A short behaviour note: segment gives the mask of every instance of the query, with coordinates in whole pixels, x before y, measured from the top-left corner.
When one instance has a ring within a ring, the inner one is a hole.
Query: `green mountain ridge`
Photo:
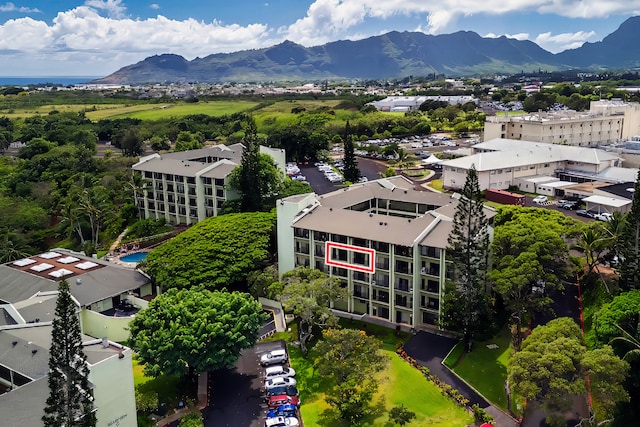
[[[631,69],[640,67],[640,17],[633,17],[626,20],[617,30],[596,43],[585,43],[582,47],[554,54],[527,40],[522,41],[505,37],[484,38],[474,32],[464,31],[441,35],[429,35],[418,32],[393,32],[356,41],[342,40],[308,48],[289,41],[267,48],[215,54],[189,61],[180,55],[172,54],[155,55],[137,63],[124,67],[110,75],[93,81],[94,83],[135,84],[166,82],[239,82],[335,79],[372,79],[401,78],[409,76],[424,76],[435,73],[456,76],[493,73],[515,73],[523,71],[578,69],[589,71],[608,69]]]

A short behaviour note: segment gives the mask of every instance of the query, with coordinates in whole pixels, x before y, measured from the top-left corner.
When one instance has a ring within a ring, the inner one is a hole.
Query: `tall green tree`
[[[631,208],[626,217],[620,238],[621,247],[620,252],[620,263],[618,269],[620,275],[619,280],[619,285],[622,290],[640,289],[640,170],[638,172],[634,189],[634,194]]]
[[[491,312],[489,297],[487,277],[488,263],[490,253],[489,224],[485,212],[476,169],[472,166],[468,171],[465,183],[458,202],[453,220],[453,228],[449,235],[446,256],[453,268],[455,287],[449,285],[450,297],[443,300],[443,312],[441,323],[444,328],[462,333],[470,350],[471,340],[479,330],[485,330],[489,327]]]
[[[131,344],[144,364],[145,373],[152,376],[163,374],[174,375],[196,375],[206,371],[230,367],[236,362],[242,349],[249,348],[256,342],[263,319],[262,306],[248,294],[236,292],[210,291],[200,288],[193,289],[171,289],[152,300],[147,308],[138,313],[131,323]]]
[[[240,196],[240,211],[245,212],[254,212],[272,208],[283,187],[284,176],[276,166],[273,159],[269,155],[260,153],[260,142],[257,132],[255,121],[251,118],[248,122],[242,142],[244,146],[241,163],[231,174],[229,178],[230,185]]]
[[[327,275],[322,271],[305,267],[298,267],[293,270],[284,274],[282,280],[282,291],[279,298],[286,310],[294,313],[300,320],[299,328],[301,348],[305,354],[307,350],[306,343],[311,337],[314,327],[337,327],[337,319],[330,309],[330,302],[346,298],[348,294],[347,290],[340,285],[340,281]]]
[[[56,304],[55,317],[52,323],[52,340],[50,349],[49,370],[48,380],[50,393],[46,401],[45,414],[42,419],[45,427],[75,426],[80,427],[92,427],[96,425],[96,418],[93,409],[93,398],[89,384],[89,370],[83,349],[77,308],[70,294],[69,285],[65,279],[59,283],[59,291]]]
[[[348,120],[345,127],[344,144],[344,168],[343,172],[345,180],[350,182],[355,183],[359,181],[361,177],[361,173],[358,167],[354,151],[354,145],[349,122]]]
[[[237,179],[232,178],[232,181],[237,181],[234,186],[240,194],[241,208],[242,212],[257,211],[262,210],[263,204],[263,193],[261,195],[259,178],[260,174],[260,154],[259,150],[260,144],[258,138],[256,125],[254,120],[250,120],[247,124],[242,142],[244,148],[238,174]]]
[[[341,418],[355,425],[372,411],[371,401],[378,387],[376,374],[385,368],[389,359],[380,351],[382,344],[377,338],[368,336],[364,331],[352,329],[329,329],[323,332],[323,339],[316,344],[313,351],[317,353],[316,367],[320,375],[329,380],[332,388],[328,394],[327,402],[338,410]]]

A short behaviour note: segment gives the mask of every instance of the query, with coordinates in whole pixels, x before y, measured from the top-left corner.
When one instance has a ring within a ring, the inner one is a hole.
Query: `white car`
[[[265,422],[265,427],[282,427],[295,426],[299,426],[299,420],[294,417],[276,417],[274,418],[267,418]]]
[[[266,353],[261,356],[260,361],[261,365],[265,366],[270,365],[285,363],[288,359],[286,351],[287,350],[281,349],[277,350],[273,350]]]
[[[548,201],[547,196],[541,195],[537,196],[531,201],[536,204],[543,204],[547,202]]]
[[[265,381],[264,389],[269,390],[277,387],[292,386],[297,386],[297,381],[292,377],[274,377]]]
[[[607,212],[604,212],[602,213],[597,214],[593,217],[597,220],[606,222],[611,220],[612,218],[613,220],[613,216],[612,214]]]
[[[294,377],[296,374],[295,370],[292,368],[284,366],[278,366],[270,366],[265,369],[265,379],[269,379],[277,377]]]

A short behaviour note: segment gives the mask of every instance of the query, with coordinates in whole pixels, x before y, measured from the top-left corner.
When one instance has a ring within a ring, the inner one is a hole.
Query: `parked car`
[[[265,369],[265,379],[269,379],[277,377],[294,377],[296,374],[295,370],[292,368],[284,366],[270,366]]]
[[[281,416],[273,418],[267,418],[265,421],[265,427],[279,427],[298,426],[300,425],[299,420],[295,417],[284,417]]]
[[[602,212],[602,213],[595,214],[594,217],[596,220],[603,221],[610,221],[612,218],[613,220],[613,215],[610,213],[606,212]]]
[[[545,203],[548,201],[547,196],[543,195],[539,195],[532,199],[533,203],[538,204],[540,205]]]
[[[595,213],[584,209],[578,209],[580,210],[576,210],[576,215],[590,218],[594,218]]]
[[[269,397],[280,395],[298,396],[299,394],[298,389],[294,386],[279,386],[266,390],[266,396]]]
[[[291,396],[284,394],[279,395],[274,395],[269,397],[268,404],[270,409],[274,409],[283,405],[294,405],[299,408],[300,404],[300,400],[298,396]]]
[[[266,353],[261,356],[260,361],[261,365],[265,366],[270,365],[285,363],[288,359],[286,351],[287,350],[281,349],[277,350],[273,350]]]
[[[577,209],[578,205],[578,201],[567,200],[563,200],[565,199],[558,201],[557,206],[564,209],[569,210]]]
[[[285,404],[269,410],[266,416],[268,418],[272,418],[280,416],[289,417],[297,417],[297,407],[293,404]]]
[[[275,388],[285,386],[296,386],[297,382],[294,378],[290,377],[275,377],[266,380],[264,386],[266,390],[274,389]]]

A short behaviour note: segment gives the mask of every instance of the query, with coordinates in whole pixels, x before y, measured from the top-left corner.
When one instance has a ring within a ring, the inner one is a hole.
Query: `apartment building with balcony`
[[[159,219],[163,218],[172,224],[193,224],[218,214],[224,202],[239,197],[228,187],[228,176],[241,163],[243,145],[239,143],[227,146],[223,145],[210,146],[200,149],[181,152],[148,155],[132,166],[132,171],[141,175],[145,186],[143,191],[136,191],[136,204],[146,218]],[[285,159],[285,150],[261,146],[260,152],[270,155],[276,164],[284,173]]]
[[[592,101],[590,110],[586,112],[580,112],[564,110],[532,113],[521,115],[493,116],[487,117],[484,130],[484,137],[485,141],[499,138],[586,147],[595,147],[629,139],[633,136],[640,135],[640,103],[627,103],[615,100]]]
[[[301,265],[321,270],[334,277],[338,277],[349,291],[348,299],[334,302],[333,308],[344,312],[378,318],[394,323],[405,324],[415,328],[427,328],[437,325],[441,312],[441,302],[444,290],[445,280],[452,278],[452,271],[447,269],[446,246],[458,200],[456,196],[416,190],[412,182],[401,176],[397,176],[354,185],[325,195],[310,194],[293,196],[282,199],[276,204],[277,215],[279,271],[281,275]],[[496,213],[490,208],[486,208],[487,217],[491,220]]]

